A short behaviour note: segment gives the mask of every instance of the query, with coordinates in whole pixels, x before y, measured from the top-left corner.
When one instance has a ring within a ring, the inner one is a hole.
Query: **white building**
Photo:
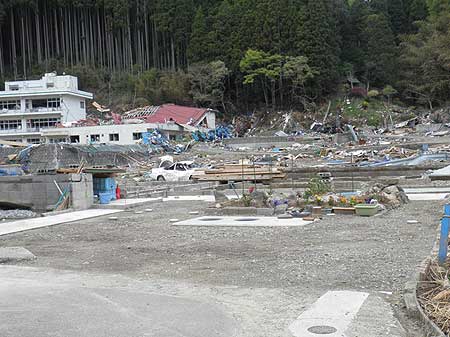
[[[178,137],[181,137],[196,129],[180,125],[176,123],[144,123],[140,124],[130,124],[108,125],[78,127],[62,128],[55,128],[43,129],[41,133],[42,138],[42,142],[53,143],[59,143],[61,142],[86,145],[91,144],[106,144],[129,145],[138,143],[143,137],[144,133],[151,132],[157,129],[161,133],[168,139],[174,140]]]
[[[60,123],[76,121],[86,118],[86,99],[93,99],[93,94],[78,90],[78,78],[68,75],[58,76],[54,73],[47,73],[40,80],[36,80],[5,82],[5,91],[0,91],[0,139],[3,140],[36,143],[41,141],[41,129],[55,128]]]

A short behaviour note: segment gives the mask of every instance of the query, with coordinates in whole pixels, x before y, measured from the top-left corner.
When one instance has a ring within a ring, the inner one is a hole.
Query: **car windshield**
[[[184,165],[182,164],[177,164],[176,166],[176,170],[181,171],[185,171],[186,169]]]

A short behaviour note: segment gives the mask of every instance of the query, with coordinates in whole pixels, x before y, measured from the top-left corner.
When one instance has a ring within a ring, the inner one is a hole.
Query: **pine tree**
[[[298,55],[304,55],[308,58],[310,66],[319,73],[316,77],[316,82],[317,86],[315,90],[317,94],[320,93],[330,92],[336,83],[338,75],[337,68],[339,60],[338,56],[340,53],[338,43],[338,37],[335,28],[335,19],[328,0],[306,0],[301,9],[298,34],[299,38],[297,46]]]
[[[367,17],[365,21],[365,28],[363,32],[364,39],[366,42],[364,46],[365,54],[365,78],[367,82],[376,86],[383,86],[386,84],[390,84],[394,80],[396,67],[395,63],[396,57],[396,50],[395,39],[387,19],[383,14],[372,14]]]

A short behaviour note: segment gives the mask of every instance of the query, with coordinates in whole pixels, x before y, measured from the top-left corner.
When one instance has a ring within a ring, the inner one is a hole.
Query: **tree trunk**
[[[17,73],[17,57],[16,50],[17,52],[16,45],[15,29],[14,18],[14,13],[12,7],[11,9],[11,54],[13,63],[13,67],[14,79],[18,80],[17,79],[18,74]]]
[[[22,54],[23,72],[23,78],[26,79],[27,79],[26,62],[26,48],[25,33],[25,29],[24,18],[25,17],[21,16],[21,21],[22,39]],[[31,50],[28,51],[31,52]]]
[[[37,56],[38,64],[41,64],[42,62],[42,57],[41,42],[40,25],[39,10],[37,7],[35,14],[36,32],[36,38],[37,52]]]
[[[4,66],[4,62],[3,39],[3,33],[0,26],[0,74],[2,79],[4,78],[5,72]]]
[[[272,109],[274,113],[276,109],[276,81],[274,80],[272,80],[271,83],[272,100]]]

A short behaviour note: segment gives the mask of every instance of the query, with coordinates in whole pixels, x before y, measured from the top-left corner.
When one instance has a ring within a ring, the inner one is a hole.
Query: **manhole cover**
[[[236,219],[235,221],[246,222],[256,221],[259,219],[255,218],[238,218],[240,219]]]
[[[326,335],[327,334],[332,334],[338,331],[337,330],[337,329],[331,326],[321,325],[323,326],[313,326],[307,329],[310,332],[316,334]]]
[[[223,219],[220,218],[203,218],[199,220],[203,221],[218,221]]]

